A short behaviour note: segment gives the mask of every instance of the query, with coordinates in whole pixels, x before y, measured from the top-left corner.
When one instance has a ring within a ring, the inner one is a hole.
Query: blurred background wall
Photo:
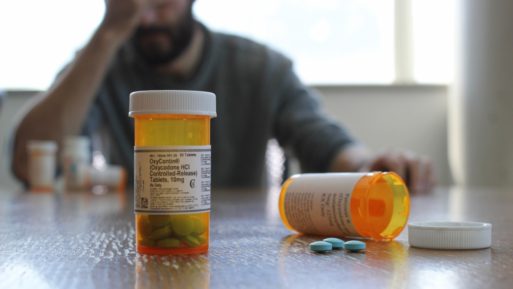
[[[459,40],[456,46],[456,72],[449,100],[450,163],[457,184],[472,186],[513,186],[513,16],[513,0],[482,1],[478,0],[465,0],[461,6],[457,35]]]

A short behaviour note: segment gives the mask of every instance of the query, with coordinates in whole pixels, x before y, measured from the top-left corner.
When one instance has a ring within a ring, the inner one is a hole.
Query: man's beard
[[[178,58],[184,52],[191,42],[194,30],[195,22],[192,13],[192,9],[189,9],[185,17],[174,26],[173,27],[161,26],[139,27],[136,30],[132,38],[132,42],[136,51],[145,62],[152,66],[157,66],[169,63]],[[164,36],[167,42],[166,46],[144,39],[151,36],[156,35]]]

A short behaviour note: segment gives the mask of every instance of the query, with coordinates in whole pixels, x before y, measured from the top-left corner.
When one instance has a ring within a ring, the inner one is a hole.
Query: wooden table
[[[440,251],[409,248],[405,231],[396,241],[388,243],[368,242],[368,251],[363,254],[352,254],[339,251],[324,255],[312,254],[307,247],[308,243],[319,238],[294,235],[282,226],[277,210],[277,190],[264,193],[242,191],[216,191],[212,193],[213,211],[211,245],[209,255],[164,257],[142,256],[135,253],[132,194],[109,194],[100,196],[89,194],[53,194],[3,193],[0,197],[0,288],[181,288],[404,288],[513,288],[513,190],[489,189],[438,189],[433,195],[412,198],[412,220],[475,220],[493,223],[493,245],[491,249],[467,251]]]

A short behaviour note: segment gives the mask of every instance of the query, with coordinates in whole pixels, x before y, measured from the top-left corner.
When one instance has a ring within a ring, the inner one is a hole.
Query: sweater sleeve
[[[318,95],[312,90],[308,88],[301,82],[293,71],[290,61],[288,61],[283,76],[283,81],[281,89],[280,98],[277,108],[274,127],[274,134],[280,145],[288,150],[292,151],[293,155],[300,161],[302,171],[307,172],[324,172],[328,170],[337,153],[346,146],[354,142],[347,130],[332,120],[321,110]]]

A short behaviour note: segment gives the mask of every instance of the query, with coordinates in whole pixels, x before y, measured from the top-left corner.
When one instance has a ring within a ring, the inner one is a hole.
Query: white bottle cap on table
[[[418,223],[410,223],[408,226],[408,234],[409,242],[412,247],[435,249],[481,249],[491,247],[492,234],[491,236],[492,226],[490,223],[473,222],[420,222]]]

